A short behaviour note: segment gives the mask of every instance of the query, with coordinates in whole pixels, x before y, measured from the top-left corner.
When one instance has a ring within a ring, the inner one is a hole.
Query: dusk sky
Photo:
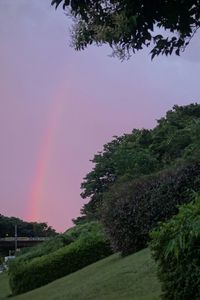
[[[150,56],[146,50],[134,55],[130,60],[123,62],[108,56],[112,51],[107,47],[91,47],[82,52],[77,52],[69,47],[70,39],[68,20],[61,8],[56,11],[50,4],[51,0],[0,0],[0,135],[1,139],[0,156],[0,213],[7,216],[14,216],[30,221],[45,221],[59,231],[63,231],[72,225],[71,219],[77,217],[84,202],[80,196],[80,184],[83,178],[92,168],[90,160],[96,152],[101,150],[103,145],[111,140],[113,136],[131,132],[133,128],[152,128],[156,123],[156,119],[160,118],[175,104],[184,105],[193,102],[200,103],[200,35],[196,35],[187,49],[180,57],[160,57],[151,61]]]

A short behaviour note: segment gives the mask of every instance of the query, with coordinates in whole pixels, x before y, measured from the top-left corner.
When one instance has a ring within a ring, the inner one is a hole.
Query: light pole
[[[17,224],[15,224],[15,256],[17,252]]]

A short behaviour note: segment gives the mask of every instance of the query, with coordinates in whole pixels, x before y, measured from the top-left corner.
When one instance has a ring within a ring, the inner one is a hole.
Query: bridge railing
[[[34,241],[32,242],[37,241],[45,241],[49,239],[49,237],[16,237],[18,238],[12,237],[2,237],[4,238],[0,238],[0,242],[12,242],[16,241],[16,240],[20,242],[20,241],[24,242],[25,241],[29,242]]]

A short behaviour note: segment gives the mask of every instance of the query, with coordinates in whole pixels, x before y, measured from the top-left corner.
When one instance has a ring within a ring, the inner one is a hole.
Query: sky
[[[151,128],[155,126],[156,120],[162,117],[174,104],[185,105],[194,102],[200,103],[199,93],[200,89],[199,81],[200,67],[200,35],[195,36],[185,52],[179,57],[173,56],[156,58],[152,62],[147,50],[140,52],[127,61],[121,62],[116,58],[109,57],[111,50],[107,47],[98,47],[92,46],[81,52],[77,52],[70,47],[70,38],[69,21],[61,9],[55,10],[50,4],[51,0],[0,0],[0,213],[7,216],[14,216],[30,221],[46,222],[60,232],[72,226],[72,219],[80,215],[80,209],[85,202],[80,196],[80,185],[84,177],[93,167],[90,161],[97,152],[101,150],[104,144],[112,140],[113,136],[131,132],[133,128]]]

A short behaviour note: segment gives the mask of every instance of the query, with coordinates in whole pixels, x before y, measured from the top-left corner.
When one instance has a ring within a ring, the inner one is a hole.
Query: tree
[[[104,145],[102,152],[98,152],[91,161],[95,165],[92,171],[86,175],[80,189],[84,190],[81,194],[82,198],[90,198],[90,201],[82,208],[82,213],[87,215],[89,219],[93,216],[98,217],[98,208],[102,205],[103,194],[117,181],[126,181],[129,179],[138,178],[141,174],[145,175],[158,169],[158,162],[157,160],[149,149],[149,145],[151,144],[151,131],[144,129],[140,130],[134,129],[131,134],[125,134],[120,137],[116,137],[110,142]]]
[[[133,53],[146,47],[152,46],[151,55],[153,57],[160,54],[171,55],[174,51],[178,56],[182,50],[183,52],[200,25],[200,1],[198,0],[143,0],[56,0],[52,0],[52,5],[59,6],[62,2],[63,8],[67,12],[69,16],[73,17],[74,23],[72,30],[72,44],[76,50],[80,50],[84,49],[89,45],[93,43],[98,45],[109,44],[113,50],[113,54],[118,56],[122,59],[128,57]]]
[[[56,231],[50,226],[47,225],[47,223],[27,222],[15,217],[7,217],[3,215],[0,214],[0,237],[13,236],[14,236],[15,225],[17,225],[18,232],[18,236],[35,237],[39,237],[48,236],[48,237],[56,235]]]
[[[196,103],[185,106],[181,106],[175,105],[172,110],[168,111],[165,117],[158,120],[158,124],[153,130],[153,134],[152,136],[153,142],[151,146],[151,149],[156,156],[158,160],[162,162],[164,165],[168,165],[174,161],[178,159],[185,159],[188,157],[198,157],[199,153],[199,143],[200,131],[199,127],[200,113],[200,105]]]
[[[82,191],[81,198],[89,198],[89,202],[83,206],[81,213],[86,216],[89,220],[99,217],[99,208],[101,208],[105,193],[106,193],[112,188],[114,184],[122,185],[133,180],[140,178],[181,162],[199,159],[200,155],[200,105],[196,103],[185,106],[179,106],[175,105],[172,110],[169,110],[164,117],[157,121],[157,126],[151,130],[143,129],[135,129],[129,134],[125,134],[120,137],[116,137],[110,142],[104,145],[103,151],[97,153],[91,161],[94,165],[92,171],[86,175],[81,185]],[[75,223],[84,222],[84,216],[79,219],[75,220]]]

